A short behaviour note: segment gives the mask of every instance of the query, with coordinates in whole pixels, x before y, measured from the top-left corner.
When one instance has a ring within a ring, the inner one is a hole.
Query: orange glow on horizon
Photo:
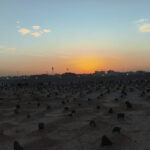
[[[18,75],[37,74],[46,74],[44,73],[52,74],[51,66],[52,68],[52,65],[55,69],[53,74],[61,74],[67,72],[72,72],[75,73],[80,74],[89,73],[93,73],[96,71],[105,71],[112,70],[119,71],[142,70],[142,68],[144,68],[148,70],[149,65],[145,66],[145,62],[144,59],[142,64],[140,60],[138,63],[136,58],[136,60],[131,59],[128,55],[128,61],[124,55],[102,55],[104,54],[99,55],[95,55],[87,52],[85,57],[85,53],[80,53],[80,55],[76,54],[72,55],[68,55],[61,57],[57,56],[40,56],[42,57],[36,56],[25,56],[26,59],[22,59],[22,57],[20,57],[17,61],[14,57],[8,64],[7,62],[7,70],[4,68],[2,68],[3,72],[0,72],[2,76],[3,75],[13,75],[20,74]],[[68,71],[67,70],[66,68],[69,68]],[[2,62],[5,63],[5,61]]]
[[[75,72],[82,73],[91,73],[97,70],[99,70],[103,68],[103,64],[104,64],[103,60],[99,58],[96,56],[82,56],[75,58],[72,60],[72,64],[74,65],[72,65],[75,71]]]

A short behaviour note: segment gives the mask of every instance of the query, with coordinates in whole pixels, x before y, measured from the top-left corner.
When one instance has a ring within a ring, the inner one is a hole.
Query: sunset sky
[[[150,71],[150,0],[124,0],[126,1],[118,0],[0,0],[0,75],[30,74],[51,73],[51,68],[53,65],[55,69],[55,73],[64,73],[68,67],[70,72],[81,73],[90,73],[96,70],[107,70],[112,69],[118,71],[143,70]]]

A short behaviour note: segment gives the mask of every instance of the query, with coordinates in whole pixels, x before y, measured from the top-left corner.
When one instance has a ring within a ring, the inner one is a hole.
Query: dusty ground
[[[138,87],[131,85],[126,87],[125,91],[128,95],[120,97],[122,88],[112,87],[110,88],[110,92],[106,92],[106,88],[103,86],[96,90],[96,87],[90,87],[91,90],[83,89],[80,95],[78,90],[60,90],[57,95],[53,94],[55,90],[46,88],[42,90],[38,90],[34,88],[14,88],[2,89],[0,92],[0,150],[13,150],[13,143],[16,139],[20,143],[25,150],[95,150],[106,149],[117,150],[150,150],[150,93],[147,93],[141,96],[142,91],[147,89],[149,87]],[[113,145],[101,147],[101,139],[104,134],[112,141]],[[121,127],[121,133],[112,133],[112,129],[116,126]],[[45,123],[45,128],[39,131],[38,126],[39,121]],[[125,119],[117,119],[117,113],[125,113]],[[134,106],[131,109],[126,107],[125,102],[127,100]],[[96,123],[96,127],[91,127],[88,123],[93,119]],[[108,113],[109,108],[113,108],[114,112],[113,114]],[[16,108],[18,103],[21,108]],[[66,107],[70,108],[67,110],[63,109]],[[95,108],[99,105],[100,109]],[[118,101],[114,100],[118,97]],[[75,113],[71,113],[74,109]],[[72,114],[72,116],[68,115]]]

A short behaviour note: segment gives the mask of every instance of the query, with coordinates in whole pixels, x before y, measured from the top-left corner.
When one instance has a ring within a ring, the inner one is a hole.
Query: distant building
[[[138,75],[143,75],[147,73],[144,71],[136,71],[137,76]]]
[[[62,78],[70,78],[70,79],[78,76],[74,73],[68,72],[61,75]]]
[[[122,74],[121,72],[116,72],[112,70],[108,70],[107,73],[108,76],[116,76]]]
[[[95,71],[94,75],[99,76],[105,76],[105,71]]]
[[[112,75],[116,75],[116,72],[112,70],[108,70],[107,72],[108,73],[106,74],[111,76]]]

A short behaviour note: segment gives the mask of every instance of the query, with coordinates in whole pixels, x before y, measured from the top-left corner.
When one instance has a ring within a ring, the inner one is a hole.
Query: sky
[[[124,1],[118,0],[0,0],[0,75],[12,75],[52,73],[52,65],[54,68],[54,73],[63,73],[67,71],[78,73],[91,73],[97,70],[104,70],[106,71],[110,69],[117,71],[130,71],[143,70],[150,71],[150,0],[128,0]]]

